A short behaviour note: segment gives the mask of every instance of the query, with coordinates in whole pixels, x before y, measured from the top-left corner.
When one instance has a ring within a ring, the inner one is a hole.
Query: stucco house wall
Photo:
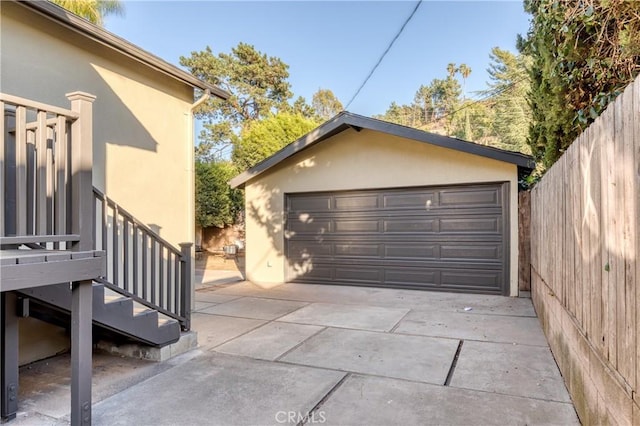
[[[0,5],[0,90],[5,93],[65,108],[71,106],[65,93],[81,91],[95,95],[93,125],[93,182],[96,187],[172,244],[194,241],[193,121],[191,107],[193,103],[194,87],[137,61],[73,30],[50,20],[21,5],[2,1]],[[21,318],[20,323],[20,365],[58,353],[68,347],[68,337],[61,328],[29,318]]]
[[[509,182],[510,264],[510,296],[518,295],[517,165],[446,148],[427,144],[371,130],[364,129],[360,131],[346,130],[287,159],[245,184],[246,212],[246,279],[263,286],[275,286],[285,281],[284,231],[283,233],[285,193],[405,187],[435,185],[501,182]]]
[[[5,93],[63,107],[70,106],[64,94],[75,91],[83,91],[95,95],[94,110],[94,185],[173,244],[193,241],[194,217],[193,191],[186,190],[193,187],[193,123],[190,109],[193,102],[193,87],[160,73],[79,34],[55,23],[11,2],[2,2],[2,19],[0,29],[0,89]]]

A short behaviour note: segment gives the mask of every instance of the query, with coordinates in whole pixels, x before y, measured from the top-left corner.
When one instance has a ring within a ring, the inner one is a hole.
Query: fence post
[[[92,106],[95,96],[81,92],[74,92],[66,95],[71,102],[71,109],[79,114],[79,118],[71,125],[71,140],[72,204],[71,208],[72,218],[72,232],[80,236],[80,241],[71,246],[74,251],[89,251],[94,249],[93,232],[95,218],[92,175],[93,161],[92,154],[93,142],[92,117],[93,119]],[[92,310],[93,298],[92,279],[72,283],[71,360],[71,425],[91,425],[92,344]]]
[[[193,243],[180,243],[182,263],[181,278],[182,285],[181,288],[182,293],[181,296],[181,314],[186,318],[183,328],[186,331],[190,330],[191,314],[191,297],[192,287],[191,274],[192,256],[191,254]]]

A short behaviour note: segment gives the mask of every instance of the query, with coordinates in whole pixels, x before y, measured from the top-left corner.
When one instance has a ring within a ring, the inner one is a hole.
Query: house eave
[[[212,95],[224,100],[228,99],[230,94],[216,86],[202,81],[185,71],[144,50],[120,37],[93,24],[87,20],[69,12],[61,7],[46,0],[13,0],[18,4],[54,22],[88,38],[153,69],[192,87],[205,91],[209,90]]]

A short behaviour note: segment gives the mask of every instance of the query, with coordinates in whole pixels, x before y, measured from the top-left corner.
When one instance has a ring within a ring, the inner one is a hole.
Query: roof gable
[[[347,112],[342,112],[334,117],[253,167],[230,180],[229,184],[234,188],[241,187],[251,180],[299,152],[312,146],[348,129],[360,130],[367,129],[420,142],[455,150],[517,165],[520,172],[531,171],[536,167],[532,157],[519,153],[482,145],[455,138],[432,133]]]
[[[122,38],[82,18],[47,0],[34,0],[30,1],[14,0],[14,2],[58,24],[84,36],[140,63],[190,86],[209,92],[214,96],[225,100],[231,95],[218,87],[202,81],[185,71],[144,50]]]

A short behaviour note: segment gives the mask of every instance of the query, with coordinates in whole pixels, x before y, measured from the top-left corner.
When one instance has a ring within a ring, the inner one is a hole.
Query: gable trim
[[[229,181],[230,187],[235,188],[242,187],[250,180],[255,178],[295,154],[348,129],[367,129],[420,142],[455,150],[517,165],[519,170],[531,171],[536,167],[532,157],[523,154],[478,144],[451,137],[436,134],[347,112],[342,112],[317,128],[293,142],[255,166],[240,174]]]

